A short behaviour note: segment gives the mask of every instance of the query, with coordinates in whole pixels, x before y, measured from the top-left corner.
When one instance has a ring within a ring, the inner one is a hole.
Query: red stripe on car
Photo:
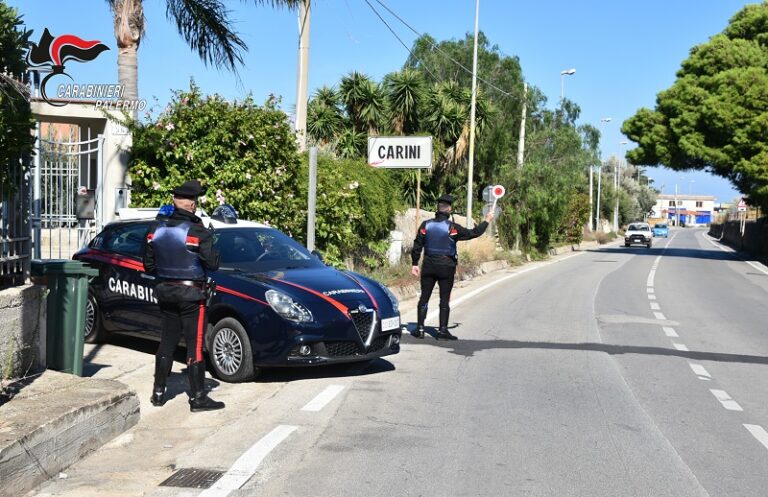
[[[344,305],[338,301],[326,295],[309,288],[284,280],[274,278],[270,278],[270,279],[301,289],[310,293],[328,302],[336,308],[346,317],[350,320],[349,313],[349,308]]]
[[[245,299],[255,301],[264,305],[268,305],[268,303],[243,293],[234,290],[226,287],[217,286],[215,290]]]

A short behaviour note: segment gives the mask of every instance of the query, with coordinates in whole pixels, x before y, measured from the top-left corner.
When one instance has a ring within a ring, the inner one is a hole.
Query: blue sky
[[[600,146],[605,156],[622,153],[620,124],[640,107],[653,107],[656,94],[672,85],[681,61],[687,57],[689,49],[723,30],[731,16],[749,2],[737,0],[544,0],[521,2],[505,0],[480,0],[480,27],[504,54],[518,56],[527,81],[543,90],[553,107],[560,96],[560,70],[575,68],[577,73],[565,79],[565,96],[579,104],[582,110],[580,122],[599,126],[604,135]],[[147,32],[139,51],[139,95],[162,107],[169,101],[172,89],[187,89],[191,77],[207,93],[215,92],[230,98],[241,98],[250,92],[260,102],[270,94],[281,95],[283,108],[292,113],[295,103],[297,30],[296,13],[255,6],[250,2],[229,1],[237,30],[249,47],[239,80],[227,72],[205,67],[181,39],[165,15],[164,0],[144,0]],[[337,83],[342,75],[355,69],[378,79],[401,67],[408,54],[363,0],[315,0],[311,19],[310,92],[321,85]],[[35,30],[35,40],[46,26],[55,35],[74,34],[88,40],[99,39],[112,48],[90,63],[67,66],[76,82],[113,83],[117,81],[117,53],[107,1],[5,0],[19,9],[28,27]],[[461,38],[474,27],[475,0],[381,0],[416,29],[440,39]],[[648,174],[665,193],[673,192],[677,183],[681,192],[714,195],[726,203],[739,194],[725,181],[701,172],[681,173],[654,167]],[[382,11],[385,18],[409,47],[416,35]],[[607,125],[599,122],[604,116],[613,118]]]

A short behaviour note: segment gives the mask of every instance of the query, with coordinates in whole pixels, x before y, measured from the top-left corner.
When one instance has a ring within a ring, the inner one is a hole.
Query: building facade
[[[678,219],[680,226],[704,226],[708,225],[714,221],[715,205],[716,198],[713,196],[702,195],[666,194],[660,194],[657,198],[651,217],[660,220],[664,220],[673,226],[678,225]]]

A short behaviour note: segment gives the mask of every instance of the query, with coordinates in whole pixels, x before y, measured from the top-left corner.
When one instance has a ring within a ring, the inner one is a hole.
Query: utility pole
[[[477,86],[477,61],[478,43],[479,21],[479,4],[480,0],[476,0],[476,9],[474,39],[472,80],[470,120],[469,155],[467,193],[467,228],[473,228],[472,213],[473,185],[474,152],[475,144],[475,120],[476,108]]]
[[[527,83],[524,83],[523,93],[523,97],[522,112],[520,129],[519,134],[519,142],[517,154],[517,165],[518,169],[521,169],[523,165],[524,155],[525,131],[526,122],[527,106],[527,94],[528,88]]]
[[[296,118],[295,124],[298,146],[300,151],[306,150],[307,138],[307,121],[308,87],[308,77],[309,55],[311,0],[302,0],[299,8],[298,19],[299,37],[297,83]]]
[[[592,215],[593,197],[593,173],[594,167],[590,163],[589,170],[589,207],[590,211],[589,230],[592,231],[594,230],[594,220]]]
[[[600,221],[600,207],[601,189],[602,167],[602,161],[598,167],[598,184],[596,204],[595,220],[596,224],[596,230],[599,230],[601,228]]]
[[[614,230],[617,234],[619,230],[618,222],[619,224],[619,193],[620,179],[619,175],[620,163],[617,157],[615,168],[615,188],[616,200],[613,220]]]

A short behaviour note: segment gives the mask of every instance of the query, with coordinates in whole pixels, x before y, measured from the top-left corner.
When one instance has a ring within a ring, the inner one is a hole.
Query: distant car
[[[652,248],[652,234],[650,226],[648,223],[631,223],[625,233],[624,246],[628,247],[633,244],[639,244],[644,245],[648,248]]]
[[[241,382],[254,378],[261,368],[358,362],[398,353],[401,335],[398,299],[383,284],[356,273],[338,270],[323,263],[319,257],[285,234],[266,225],[240,220],[218,220],[214,212],[213,218],[201,215],[204,225],[216,230],[216,247],[221,254],[221,267],[210,274],[218,287],[209,307],[210,326],[204,333],[204,345],[209,354],[210,364],[217,377],[228,382]],[[149,219],[135,219],[111,223],[74,257],[99,269],[100,274],[90,281],[86,313],[85,340],[91,343],[103,341],[110,332],[135,333],[159,339],[162,326],[160,311],[154,294],[155,278],[145,273],[141,257],[156,208]]]
[[[667,238],[668,236],[669,231],[668,226],[666,223],[658,223],[654,225],[653,230],[653,236],[656,237],[663,237]]]

